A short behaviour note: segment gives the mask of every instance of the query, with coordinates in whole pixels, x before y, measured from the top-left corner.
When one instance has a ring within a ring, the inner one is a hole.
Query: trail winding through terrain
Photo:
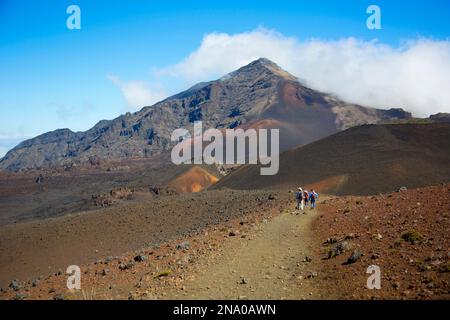
[[[202,256],[187,273],[186,280],[182,291],[168,291],[165,298],[171,299],[308,299],[314,298],[317,294],[310,278],[315,276],[314,266],[316,259],[311,253],[313,244],[312,239],[311,225],[317,214],[316,210],[305,209],[307,210],[285,212],[261,224],[255,226],[251,233],[244,238],[237,236],[224,243],[218,253],[213,256]],[[313,259],[313,261],[306,261],[306,256]]]

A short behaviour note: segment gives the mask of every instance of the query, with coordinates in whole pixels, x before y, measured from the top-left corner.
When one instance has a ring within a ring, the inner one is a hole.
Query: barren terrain
[[[57,167],[50,169],[31,170],[17,173],[0,172],[0,226],[8,224],[46,218],[52,218],[121,204],[140,203],[153,200],[159,191],[163,194],[172,194],[188,191],[201,191],[213,183],[220,175],[214,166],[175,166],[166,159],[167,155],[150,159],[119,162],[112,162],[102,161],[97,164],[71,167]],[[43,179],[38,183],[39,176]]]
[[[156,246],[185,235],[201,232],[205,227],[223,222],[236,217],[243,217],[255,211],[265,211],[278,205],[277,202],[269,199],[270,193],[266,191],[245,192],[229,191],[216,191],[191,194],[160,195],[139,203],[125,203],[92,211],[60,217],[7,225],[0,228],[0,285],[5,286],[13,279],[30,280],[62,270],[71,264],[80,265],[103,257],[120,255],[128,251]]]
[[[82,277],[82,290],[70,292],[65,287],[67,276],[61,271],[29,281],[18,281],[20,289],[5,288],[1,298],[62,299],[285,299],[449,299],[449,232],[450,184],[443,184],[438,186],[365,197],[321,197],[317,210],[306,209],[302,211],[294,209],[293,193],[288,190],[273,192],[249,191],[245,192],[227,191],[186,195],[192,199],[190,205],[201,209],[187,212],[204,212],[204,214],[190,215],[190,221],[204,221],[213,210],[209,204],[235,204],[225,210],[231,214],[212,215],[216,218],[182,235],[181,230],[186,230],[186,222],[177,218],[170,221],[180,229],[170,237],[161,237],[157,245],[143,245],[135,242],[135,248],[123,247],[116,256],[103,248],[86,263],[81,263]],[[151,238],[154,223],[146,223],[145,214],[125,211],[123,215],[112,213],[109,222],[98,228],[98,233],[104,237],[98,244],[112,241],[116,244],[127,242],[146,234]],[[369,290],[366,286],[368,265],[378,265],[381,270],[381,290]],[[122,222],[141,221],[142,229],[128,228],[134,232],[123,233],[110,230],[113,221]],[[169,215],[174,207],[159,210]],[[112,231],[123,237],[112,236]],[[349,263],[350,256],[357,257]],[[335,250],[339,244],[343,250]],[[88,218],[88,213],[79,216]]]
[[[286,189],[298,184],[308,187],[315,187],[323,193],[342,195],[368,195],[391,192],[402,186],[413,188],[448,182],[450,178],[450,123],[438,124],[405,124],[383,125],[368,125],[351,128],[310,144],[287,151],[280,154],[280,169],[277,175],[269,176],[260,176],[259,171],[259,166],[247,165],[240,168],[225,177],[212,187],[218,189],[222,187],[237,189],[268,189],[276,187]]]

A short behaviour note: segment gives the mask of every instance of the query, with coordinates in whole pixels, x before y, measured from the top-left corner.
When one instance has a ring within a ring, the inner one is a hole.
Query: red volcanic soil
[[[168,183],[168,186],[172,188],[181,193],[193,193],[201,191],[207,188],[218,181],[217,177],[206,170],[200,167],[195,166],[191,168],[186,172],[180,175],[173,180]]]
[[[269,176],[261,176],[259,166],[243,166],[219,181],[211,188],[216,189],[223,187],[238,189],[284,188],[295,188],[299,186],[312,186],[322,193],[342,195],[354,194],[361,195],[367,195],[394,191],[403,186],[410,188],[432,185],[450,181],[450,124],[424,124],[420,125],[406,124],[399,125],[368,125],[352,128],[304,146],[284,152],[280,156],[279,171],[277,175]]]
[[[261,298],[290,297],[298,299],[450,299],[450,236],[448,232],[450,221],[450,184],[374,196],[319,197],[318,209],[294,210],[294,193],[285,190],[277,192],[249,191],[211,191],[162,197],[158,200],[136,206],[116,207],[105,210],[33,223],[20,224],[0,229],[0,249],[2,284],[9,277],[17,278],[18,289],[2,287],[0,299],[197,299],[201,297],[242,299],[238,292],[245,291],[248,298],[261,297],[261,288],[267,289],[270,297],[263,294]],[[69,291],[66,287],[67,276],[64,272],[68,264],[78,264],[82,271],[82,291]],[[377,265],[381,271],[381,290],[369,290],[366,286],[368,276],[367,267]],[[54,266],[48,273],[36,271],[54,263],[60,263],[61,272]],[[346,263],[351,255],[356,252],[363,254],[351,264]],[[344,248],[340,253],[329,255],[338,244]]]
[[[154,198],[153,188],[165,188],[178,177],[184,177],[182,183],[189,183],[185,185],[177,183],[177,188],[188,191],[194,188],[198,190],[210,185],[214,180],[213,176],[218,175],[214,166],[204,166],[200,169],[191,170],[193,165],[184,165],[176,166],[171,163],[170,155],[164,154],[149,159],[139,160],[129,160],[118,162],[107,162],[103,161],[98,165],[81,165],[67,168],[60,167],[31,170],[19,173],[0,172],[0,226],[12,223],[56,217],[96,209],[103,204],[114,205],[126,202],[137,202]],[[115,201],[105,201],[119,189],[126,189],[130,191],[130,195],[122,199],[112,199]],[[41,183],[36,182],[39,175],[43,175]]]
[[[156,245],[142,247],[135,251],[125,251],[117,255],[106,256],[103,252],[100,259],[79,265],[82,271],[82,291],[71,291],[67,289],[66,284],[67,276],[64,269],[54,273],[37,277],[32,281],[17,280],[21,288],[16,291],[5,286],[0,292],[0,299],[17,299],[21,296],[25,299],[107,299],[164,299],[171,289],[180,292],[184,281],[189,281],[190,276],[184,275],[191,265],[204,256],[210,254],[217,254],[222,243],[238,237],[229,235],[231,231],[241,234],[244,241],[245,235],[249,237],[256,225],[278,213],[280,201],[271,201],[271,205],[259,204],[260,209],[253,212],[246,212],[245,216],[228,217],[220,222],[203,228],[201,232],[191,233],[181,237]],[[135,256],[145,256],[144,260],[136,261]],[[121,265],[130,265],[126,268],[121,268]],[[187,243],[186,247],[179,246]]]
[[[45,277],[72,264],[81,265],[100,258],[119,255],[134,250],[156,246],[181,237],[200,232],[208,226],[226,222],[231,219],[243,217],[253,212],[266,211],[279,206],[279,201],[274,201],[269,198],[270,193],[266,191],[241,191],[223,190],[186,194],[162,195],[136,202],[124,202],[115,206],[60,217],[6,225],[0,227],[0,286],[5,287],[14,279],[25,281],[36,279],[40,276]],[[291,196],[283,193],[280,198],[285,199]]]
[[[324,95],[316,92],[303,86],[296,82],[288,80],[283,80],[279,82],[277,89],[278,95],[276,100],[271,105],[268,101],[266,107],[254,116],[247,119],[249,121],[240,125],[239,128],[246,129],[279,129],[280,135],[280,150],[285,151],[304,144],[321,139],[337,132],[336,121],[336,115],[332,109],[332,105],[325,100]]]
[[[450,184],[367,197],[350,196],[331,199],[320,205],[321,216],[313,223],[313,231],[320,243],[321,268],[319,272],[326,275],[321,284],[326,288],[330,298],[343,299],[369,299],[374,298],[387,299],[450,299]],[[370,290],[366,288],[367,277],[366,271],[369,265],[378,265],[381,271],[381,290]],[[328,259],[328,252],[335,246],[330,239],[347,242],[349,247],[345,252],[333,258]],[[346,261],[355,249],[364,255],[356,263],[345,265]]]
[[[279,128],[285,125],[281,122],[277,120],[269,119],[265,119],[263,120],[259,120],[251,122],[249,122],[239,127],[245,130],[250,129],[256,129],[254,130],[264,129]]]
[[[346,175],[337,175],[339,176],[334,176],[315,182],[314,183],[305,185],[304,188],[306,190],[310,190],[312,189],[317,190],[321,190],[321,192],[327,192],[331,190],[336,190],[340,188],[347,182],[348,176]]]

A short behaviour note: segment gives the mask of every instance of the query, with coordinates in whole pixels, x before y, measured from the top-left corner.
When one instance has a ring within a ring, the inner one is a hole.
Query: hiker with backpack
[[[309,196],[309,194],[307,190],[304,191],[304,197],[303,195],[305,208],[309,207],[308,206]]]
[[[315,207],[316,200],[318,196],[318,195],[314,190],[313,188],[309,196],[311,204],[311,209],[314,209]]]
[[[299,187],[297,192],[296,195],[297,204],[296,209],[299,210],[303,210],[304,203],[303,198],[303,191],[301,187]]]

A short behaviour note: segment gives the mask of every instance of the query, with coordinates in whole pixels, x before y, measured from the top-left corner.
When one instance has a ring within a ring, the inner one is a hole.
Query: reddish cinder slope
[[[391,194],[366,197],[347,196],[327,200],[318,205],[322,214],[313,224],[313,232],[317,237],[317,242],[323,244],[316,246],[320,253],[321,269],[317,272],[328,276],[322,280],[330,299],[400,299],[450,299],[450,256],[448,250],[450,246],[450,219],[449,215],[450,201],[450,183],[442,185],[397,192]],[[369,265],[379,266],[381,275],[381,290],[370,290],[366,287],[368,275],[366,271]],[[337,244],[331,244],[327,239],[345,240],[349,249],[334,258],[328,258],[328,252]],[[363,254],[359,260],[351,264],[345,263],[354,250]]]
[[[186,193],[198,192],[203,190],[210,186],[218,181],[217,177],[206,170],[198,166],[194,166],[186,172],[180,175],[170,182],[169,182],[168,186],[173,188],[179,192]]]

